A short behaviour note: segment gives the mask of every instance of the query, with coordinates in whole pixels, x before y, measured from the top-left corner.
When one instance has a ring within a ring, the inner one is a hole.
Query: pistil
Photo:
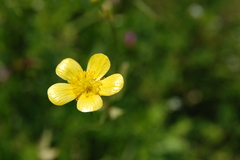
[[[96,80],[95,76],[94,78],[94,73],[90,71],[79,71],[79,72],[75,77],[71,79],[69,83],[72,84],[74,93],[75,93],[76,97],[79,97],[81,94],[86,93],[87,97],[88,96],[95,94],[99,94],[101,82],[100,80]]]

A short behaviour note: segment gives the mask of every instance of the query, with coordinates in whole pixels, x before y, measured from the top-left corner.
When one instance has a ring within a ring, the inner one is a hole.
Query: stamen
[[[96,80],[96,78],[94,76],[94,72],[88,71],[79,71],[79,74],[76,75],[75,78],[71,79],[69,83],[73,85],[73,90],[77,97],[79,97],[81,94],[85,93],[90,96],[91,95],[95,94],[99,94],[100,88],[99,88],[101,84],[100,80]]]

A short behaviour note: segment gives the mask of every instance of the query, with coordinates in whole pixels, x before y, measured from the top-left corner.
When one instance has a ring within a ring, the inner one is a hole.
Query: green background
[[[240,118],[240,0],[180,0],[104,0],[94,3],[87,0],[0,0],[0,7],[0,160],[7,160],[103,160],[240,160]],[[61,60],[68,57],[75,59],[85,70],[89,58],[96,53],[105,53],[111,61],[111,68],[106,76],[116,73],[120,73],[124,76],[125,84],[123,90],[114,96],[108,97],[103,97],[104,105],[101,110],[91,113],[82,113],[77,110],[75,100],[63,106],[55,106],[48,100],[47,90],[52,84],[64,81],[55,74],[55,69]]]

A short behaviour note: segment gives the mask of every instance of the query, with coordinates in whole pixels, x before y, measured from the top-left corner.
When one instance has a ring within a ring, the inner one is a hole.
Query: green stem
[[[92,117],[94,118],[94,120],[98,121],[94,113],[92,112],[90,112]]]
[[[113,39],[113,45],[114,59],[114,64],[113,68],[114,66],[114,71],[118,71],[118,62],[119,58],[118,54],[119,56],[118,49],[117,34],[116,29],[112,21],[110,20],[108,20],[111,30]]]

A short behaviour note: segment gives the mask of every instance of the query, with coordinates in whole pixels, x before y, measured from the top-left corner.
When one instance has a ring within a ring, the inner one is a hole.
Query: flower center
[[[101,84],[100,80],[96,80],[96,78],[94,76],[94,72],[90,71],[79,71],[79,74],[78,74],[68,82],[73,85],[73,90],[77,97],[79,97],[81,94],[86,93],[87,95],[88,96],[99,93],[100,88],[99,88]]]

